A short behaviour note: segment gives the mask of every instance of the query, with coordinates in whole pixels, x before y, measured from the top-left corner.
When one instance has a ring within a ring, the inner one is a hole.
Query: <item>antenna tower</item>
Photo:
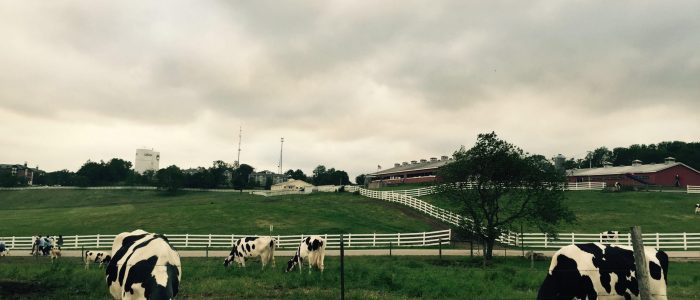
[[[284,139],[282,136],[281,141],[280,152],[279,169],[279,174],[283,174],[283,163],[282,165],[283,159],[283,147]]]
[[[239,126],[239,136],[238,153],[234,168],[235,166],[236,168],[240,166],[240,157],[241,149],[242,131],[242,126]]]

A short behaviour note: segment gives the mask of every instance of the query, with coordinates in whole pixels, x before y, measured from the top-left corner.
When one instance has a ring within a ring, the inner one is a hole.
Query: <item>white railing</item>
[[[629,234],[620,234],[616,240],[607,239],[602,233],[593,234],[573,233],[561,233],[556,240],[544,233],[527,233],[521,234],[511,231],[504,231],[496,242],[512,246],[522,246],[530,248],[558,248],[562,246],[577,243],[588,243],[595,242],[631,245]],[[413,208],[451,225],[459,225],[461,219],[469,223],[469,219],[445,209],[439,208],[426,202],[413,197],[395,193],[394,191],[377,191],[354,187],[350,189],[346,187],[347,191],[359,191],[361,195],[368,197],[402,204]],[[650,233],[643,235],[643,240],[646,245],[651,245],[663,249],[700,249],[700,233]]]
[[[631,238],[629,233],[620,233],[617,238],[609,238],[601,234],[569,233],[560,233],[557,239],[553,239],[546,234],[542,233],[525,233],[521,236],[519,236],[517,246],[521,246],[532,248],[559,248],[566,245],[581,243],[592,243],[594,242],[615,244],[631,246]],[[679,250],[700,249],[700,233],[648,233],[643,235],[643,241],[645,246],[650,246],[661,249],[674,250]]]
[[[604,182],[577,182],[573,183],[567,183],[565,187],[565,190],[575,191],[584,190],[602,190],[606,187],[606,183]]]
[[[696,186],[688,185],[687,188],[687,193],[700,193],[700,186]]]
[[[441,244],[449,244],[451,239],[451,229],[438,231],[411,233],[398,233],[382,234],[378,233],[364,234],[344,234],[345,247],[364,248],[393,246],[408,247],[435,246]],[[228,235],[212,234],[165,234],[169,241],[176,248],[224,248],[229,249],[236,240],[243,237],[257,235],[240,235],[232,234]],[[107,249],[111,248],[115,235],[86,235],[64,236],[62,249],[70,250],[81,249]],[[18,250],[30,250],[32,246],[32,237],[24,237],[9,236],[0,238],[4,242],[8,248]],[[295,249],[302,239],[309,235],[298,234],[300,235],[272,235],[277,241],[279,248]],[[340,234],[323,234],[329,249],[339,248]]]

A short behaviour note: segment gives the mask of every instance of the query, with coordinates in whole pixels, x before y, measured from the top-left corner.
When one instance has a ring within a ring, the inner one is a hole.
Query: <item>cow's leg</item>
[[[322,250],[320,253],[320,269],[322,273],[324,270],[324,263],[325,255],[325,251]]]

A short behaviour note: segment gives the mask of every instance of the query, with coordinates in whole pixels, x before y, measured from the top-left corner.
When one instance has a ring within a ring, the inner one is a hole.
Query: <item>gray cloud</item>
[[[646,143],[698,137],[698,128],[670,134],[660,113],[686,109],[697,103],[700,72],[700,37],[694,32],[700,25],[698,1],[652,2],[624,2],[502,1],[488,2],[446,1],[380,1],[366,2],[328,1],[288,2],[282,1],[218,2],[170,1],[166,3],[71,1],[0,6],[0,34],[3,38],[0,59],[0,121],[7,133],[17,132],[19,124],[45,122],[49,128],[30,125],[21,132],[46,139],[45,143],[81,143],[85,136],[77,133],[58,140],[53,128],[70,128],[90,135],[110,127],[114,139],[129,149],[148,143],[172,154],[172,163],[186,165],[204,164],[228,154],[238,125],[245,124],[251,161],[274,167],[275,146],[282,134],[304,145],[303,151],[290,147],[290,162],[309,170],[322,161],[358,174],[374,165],[451,153],[462,144],[469,146],[478,132],[495,130],[527,150],[549,155],[561,152],[573,155],[592,147],[617,143]],[[25,150],[10,153],[6,159],[44,161],[53,168],[69,167],[50,155]],[[60,156],[77,162],[94,151],[109,156],[110,149],[81,146],[80,154]],[[655,123],[650,132],[636,132],[634,125],[640,119]],[[19,148],[33,148],[30,140],[14,136],[11,142]],[[692,116],[677,112],[678,124],[693,124]],[[210,147],[183,146],[182,139]],[[191,156],[191,151],[202,151],[202,156]],[[616,123],[613,129],[600,122]]]

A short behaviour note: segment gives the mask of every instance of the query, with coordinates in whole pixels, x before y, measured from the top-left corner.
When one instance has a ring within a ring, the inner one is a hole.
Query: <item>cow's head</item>
[[[106,255],[102,260],[101,262],[103,265],[107,265],[109,264],[111,260],[111,256],[110,255]]]
[[[285,271],[285,272],[289,272],[293,270],[295,266],[303,261],[303,260],[299,255],[298,253],[288,261],[286,270]]]

